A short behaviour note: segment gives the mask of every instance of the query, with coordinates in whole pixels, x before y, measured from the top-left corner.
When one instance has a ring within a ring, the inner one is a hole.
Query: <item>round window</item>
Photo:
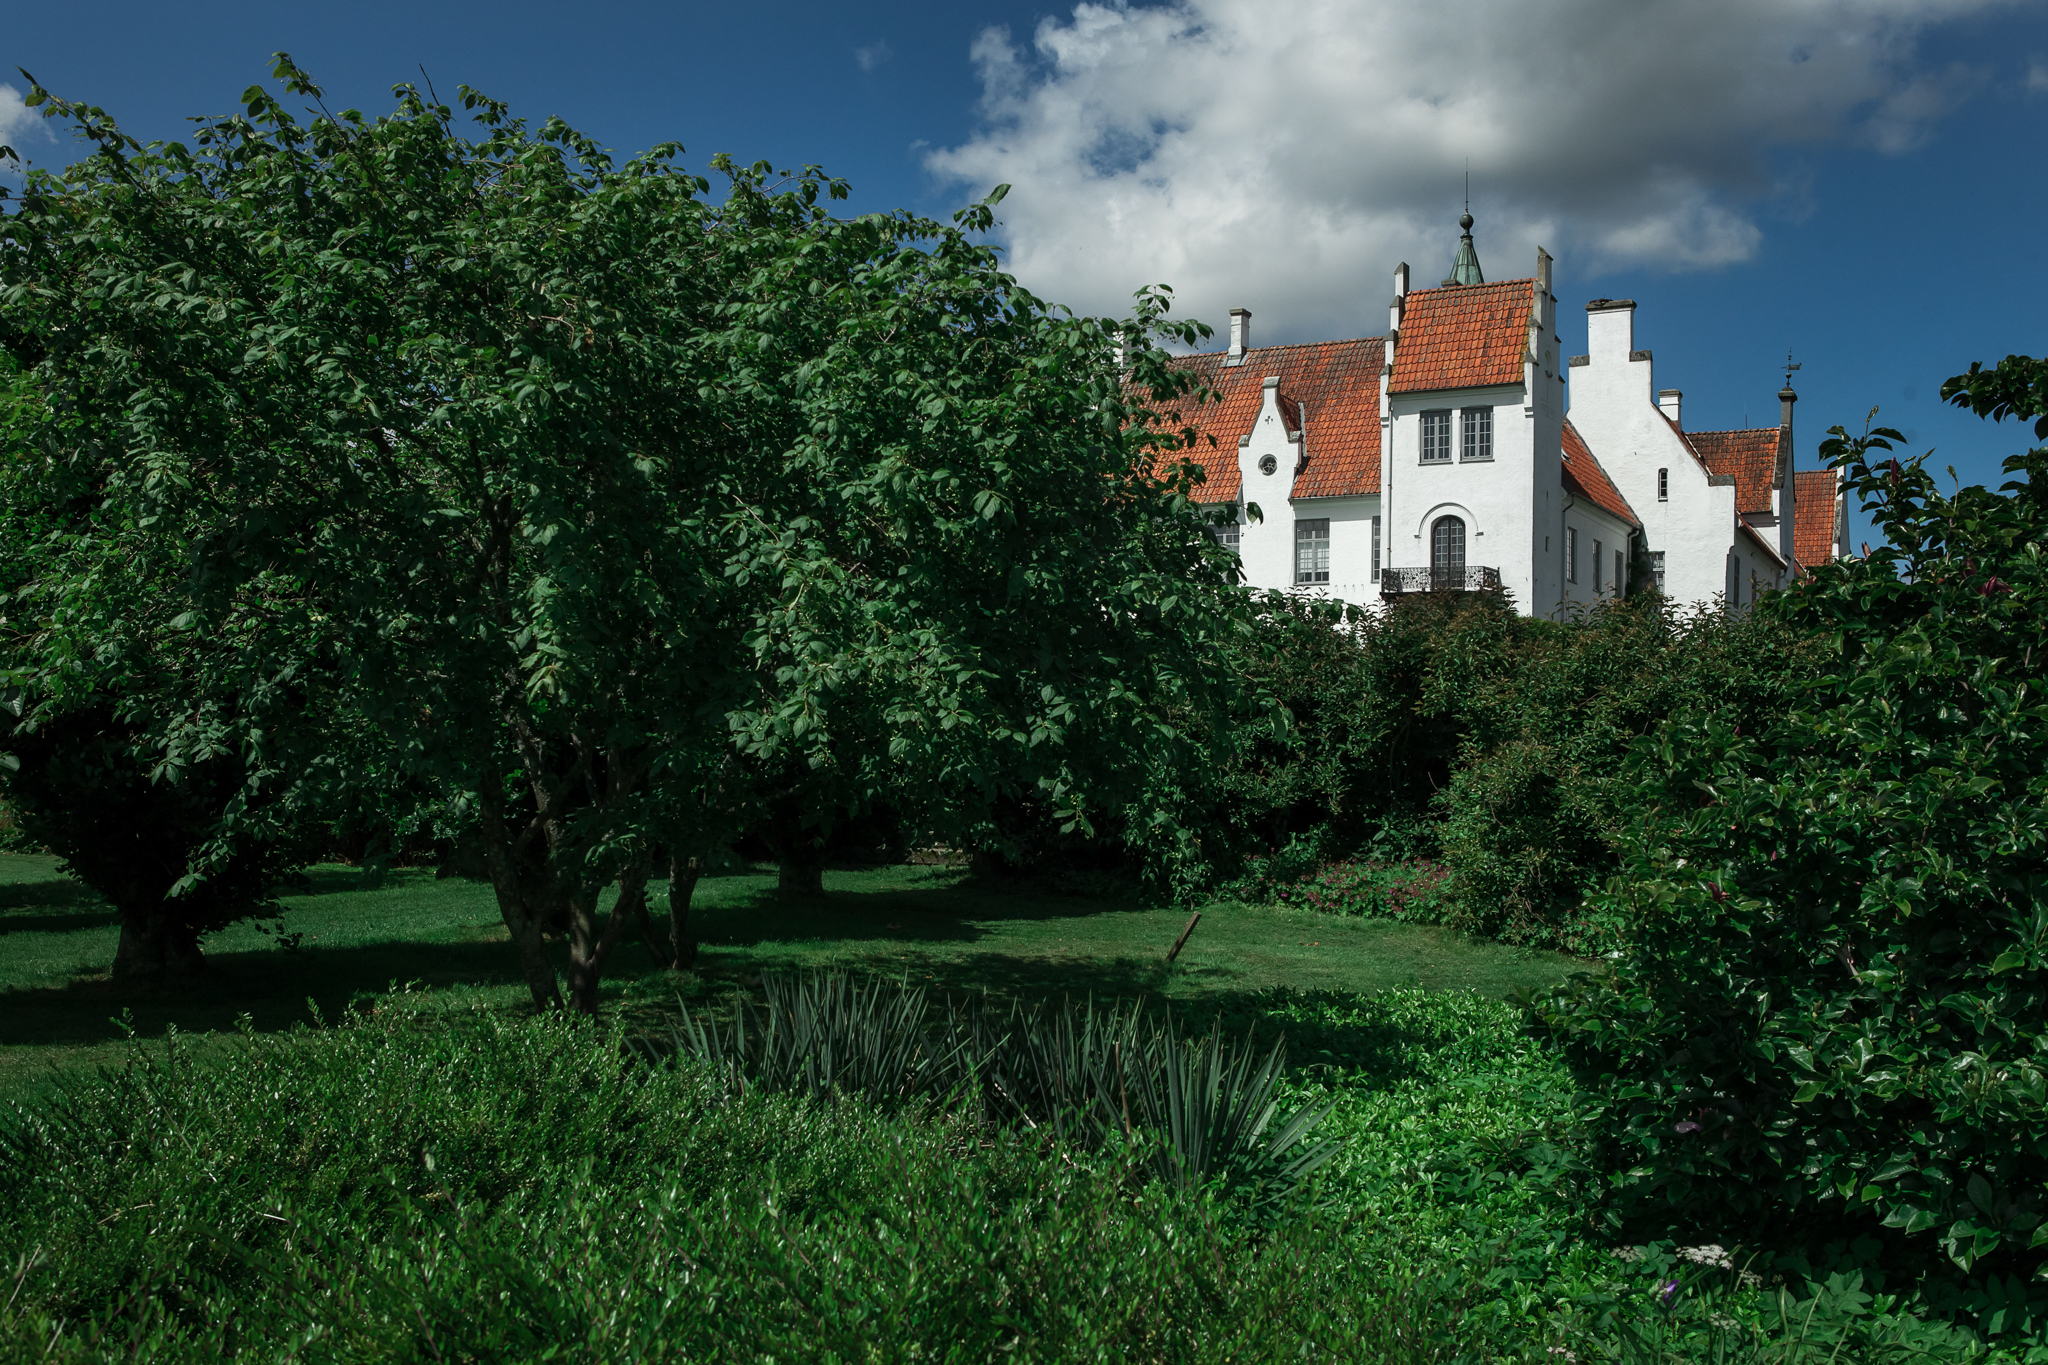
[[[1275,456],[1268,454],[1260,458],[1258,468],[1263,475],[1271,475],[1275,473],[1277,466],[1277,461]]]

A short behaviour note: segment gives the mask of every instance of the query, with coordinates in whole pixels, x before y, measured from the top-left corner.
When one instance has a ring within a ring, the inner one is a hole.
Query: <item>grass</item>
[[[834,965],[876,971],[944,988],[1167,998],[1199,1010],[1232,1008],[1273,987],[1367,992],[1402,986],[1465,988],[1492,997],[1555,980],[1577,965],[1563,956],[1466,941],[1443,929],[1225,903],[1210,906],[1172,969],[1162,959],[1188,919],[1184,911],[981,884],[952,868],[892,867],[826,873],[827,896],[817,903],[784,901],[767,871],[705,879],[698,887],[692,921],[703,944],[697,973],[683,981],[658,970],[638,942],[621,946],[607,989],[613,1001],[698,993],[766,972]],[[456,1002],[518,1009],[527,998],[489,886],[411,869],[394,870],[373,886],[350,867],[314,867],[304,894],[288,896],[282,926],[238,924],[206,940],[210,974],[196,986],[145,992],[119,990],[107,976],[119,930],[105,902],[60,874],[52,857],[0,855],[0,1096],[40,1093],[53,1071],[112,1059],[127,1026],[143,1037],[222,1033],[244,1016],[255,1031],[273,1032],[309,1017],[308,1001],[331,1018],[358,997],[415,982]]]

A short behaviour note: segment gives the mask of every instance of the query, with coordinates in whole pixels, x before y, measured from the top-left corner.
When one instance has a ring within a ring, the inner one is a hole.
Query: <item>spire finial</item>
[[[1474,221],[1469,211],[1469,159],[1467,159],[1465,209],[1458,220],[1462,233],[1460,244],[1449,275],[1441,282],[1445,286],[1484,284],[1483,272],[1478,261],[1471,231]]]

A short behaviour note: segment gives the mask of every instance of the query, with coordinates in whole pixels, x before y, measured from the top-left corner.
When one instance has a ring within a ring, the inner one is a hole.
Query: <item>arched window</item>
[[[1462,519],[1456,516],[1443,516],[1435,522],[1432,529],[1432,553],[1431,566],[1433,574],[1444,575],[1462,574],[1465,564],[1466,527]]]

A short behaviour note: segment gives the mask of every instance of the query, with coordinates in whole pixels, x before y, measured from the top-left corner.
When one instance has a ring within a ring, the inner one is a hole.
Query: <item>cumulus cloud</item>
[[[983,127],[968,142],[929,154],[930,170],[970,191],[1013,183],[1002,211],[1012,267],[1040,293],[1094,311],[1121,312],[1135,287],[1162,280],[1178,287],[1183,310],[1214,323],[1234,304],[1259,312],[1262,340],[1378,331],[1392,265],[1406,258],[1428,282],[1449,267],[1463,168],[1469,158],[1481,256],[1491,278],[1528,274],[1540,242],[1580,277],[1621,266],[1705,269],[1750,258],[1762,240],[1756,213],[1789,183],[1779,150],[1845,141],[1896,153],[1916,145],[1980,80],[1967,68],[1924,69],[1915,48],[1927,28],[2001,0],[1502,0],[1172,0],[1156,7],[1081,3],[1065,18],[1042,21],[1028,47],[1000,29],[983,33],[971,51],[983,86]]]
[[[40,132],[42,121],[39,111],[25,107],[23,93],[10,84],[0,83],[0,143],[17,146],[30,132]]]

